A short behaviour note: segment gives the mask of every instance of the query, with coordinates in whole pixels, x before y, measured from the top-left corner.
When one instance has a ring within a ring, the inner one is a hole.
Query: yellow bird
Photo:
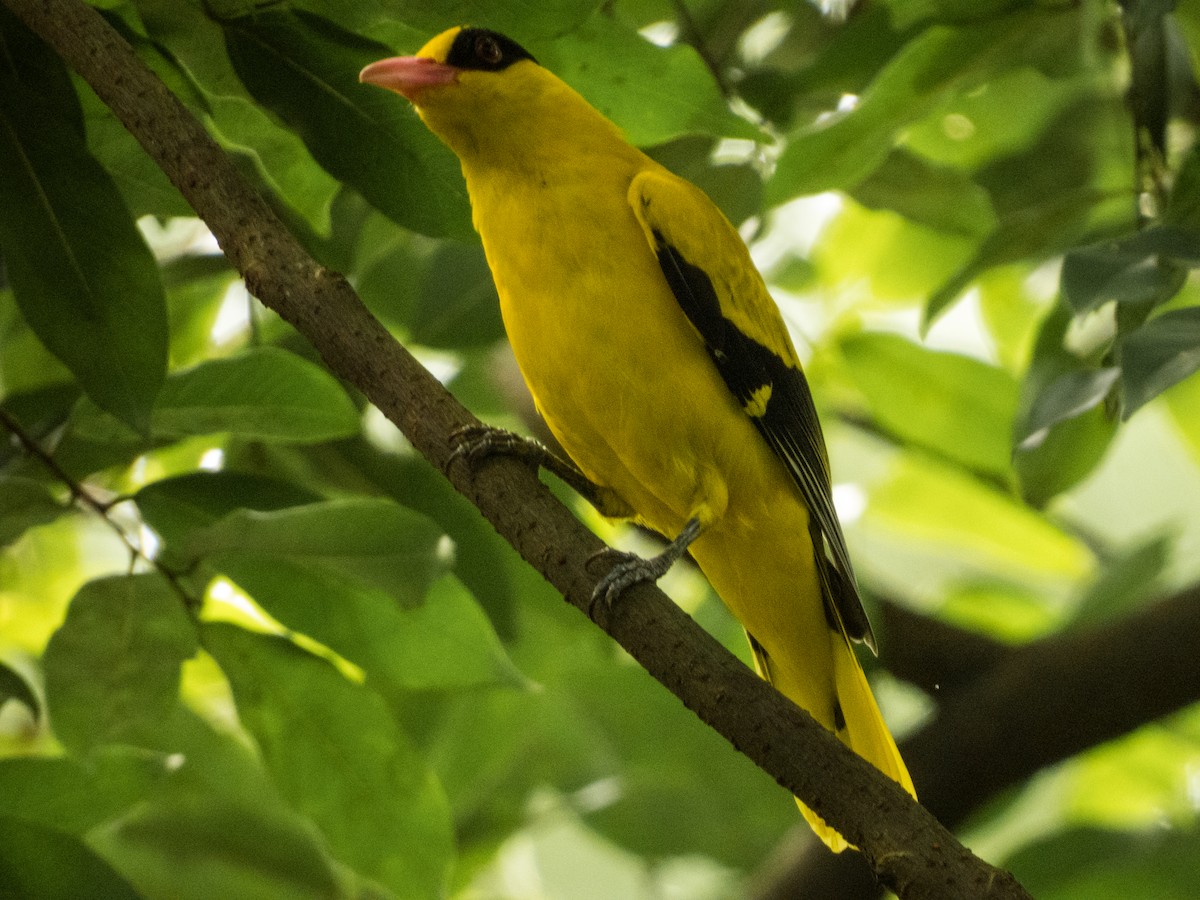
[[[415,56],[381,60],[363,69],[360,80],[399,92],[414,104],[422,120],[458,156],[516,360],[542,415],[571,460],[595,487],[591,494],[604,514],[629,516],[674,540],[662,554],[647,560],[624,553],[597,590],[608,601],[633,581],[657,579],[687,550],[747,632],[758,673],[869,761],[914,794],[911,779],[879,711],[850,642],[874,644],[835,510],[824,440],[805,377],[782,318],[737,231],[705,194],[628,144],[618,128],[511,39],[487,30],[455,27],[432,39]],[[820,838],[836,851],[848,846],[842,837],[801,804],[802,811]]]

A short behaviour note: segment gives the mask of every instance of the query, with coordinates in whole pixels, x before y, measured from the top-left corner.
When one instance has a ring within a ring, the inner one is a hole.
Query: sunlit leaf
[[[453,846],[448,804],[441,788],[392,719],[380,696],[345,679],[334,667],[280,638],[254,634],[229,625],[214,623],[203,626],[202,641],[230,679],[241,721],[257,741],[266,766],[293,807],[316,822],[335,857],[405,898],[440,897],[444,893]]]
[[[487,617],[462,585],[444,572],[450,561],[440,550],[442,535],[428,520],[388,501],[366,499],[323,503],[272,512],[233,512],[209,527],[193,532],[186,543],[188,550],[231,578],[277,619],[325,644],[362,668],[386,691],[460,688],[488,684],[525,685],[525,681],[502,648]]]
[[[1077,80],[1051,78],[1032,67],[1023,66],[997,72],[984,91],[974,91],[952,96],[931,115],[905,132],[905,146],[940,164],[974,172],[989,163],[1008,157],[1019,156],[1033,145],[1048,123],[1054,120],[1064,107],[1077,100],[1086,92],[1086,86]]]
[[[508,638],[514,630],[515,605],[528,599],[516,594],[512,569],[526,567],[513,550],[478,513],[472,504],[454,490],[440,474],[421,459],[379,452],[364,442],[342,442],[337,449],[356,470],[364,474],[389,495],[409,508],[423,513],[438,524],[455,541],[454,572],[484,608],[497,631]]]
[[[1018,389],[1015,380],[1004,371],[964,356],[928,350],[898,336],[883,334],[855,334],[840,344],[852,378],[862,391],[873,419],[886,431],[911,444],[939,454],[992,477],[1005,479],[1010,469],[1012,422],[1017,407]]]
[[[907,569],[888,573],[888,581],[904,578],[906,570],[915,581],[941,576],[1000,577],[1046,590],[1084,576],[1092,570],[1093,559],[1085,546],[1016,499],[950,468],[915,457],[904,457],[893,462],[884,481],[873,488],[861,528],[876,534],[877,529],[888,529],[889,539],[907,548]],[[859,555],[865,567],[875,571],[887,556]],[[941,562],[930,572],[932,560]]]
[[[358,633],[334,644],[354,648],[347,656],[364,667],[370,674],[383,677],[386,682],[412,690],[457,688],[499,683],[523,687],[528,683],[509,659],[486,617],[471,596],[453,576],[445,575],[433,584],[423,603],[414,609],[397,611],[394,607],[375,608],[374,623],[358,622]]]
[[[54,732],[71,750],[82,751],[100,744],[130,740],[136,742],[139,736],[154,729],[170,712],[177,701],[181,664],[196,651],[196,634],[179,597],[161,575],[149,574],[100,579],[86,583],[73,599],[65,622],[54,634],[44,656],[47,701]]]
[[[939,231],[913,222],[890,210],[870,210],[849,201],[820,237],[813,257],[821,283],[843,286],[866,283],[874,301],[899,301],[907,306],[919,301],[933,292],[972,256],[977,242],[962,235]]]

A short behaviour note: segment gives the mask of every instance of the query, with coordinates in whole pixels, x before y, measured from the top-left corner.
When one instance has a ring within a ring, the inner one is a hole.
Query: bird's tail
[[[883,720],[864,673],[850,642],[843,634],[831,630],[833,673],[837,701],[832,721],[822,721],[826,717],[816,712],[807,701],[808,685],[790,685],[784,673],[776,671],[771,662],[751,638],[751,643],[758,672],[792,700],[811,712],[845,744],[898,783],[916,798],[913,783],[893,738]],[[815,833],[833,852],[841,852],[852,845],[818,815],[797,799],[800,811]]]

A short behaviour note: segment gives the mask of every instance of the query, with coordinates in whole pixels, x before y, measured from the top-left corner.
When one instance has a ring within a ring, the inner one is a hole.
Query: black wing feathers
[[[654,235],[659,264],[674,295],[688,318],[700,333],[723,379],[740,404],[745,406],[763,386],[773,384],[787,367],[775,354],[737,329],[721,312],[720,303],[711,281],[702,269],[689,262],[655,230]]]
[[[677,302],[700,334],[722,378],[776,455],[784,462],[810,510],[810,529],[830,627],[843,627],[850,638],[875,646],[870,626],[859,598],[842,533],[833,507],[823,439],[812,397],[802,370],[789,365],[772,350],[747,335],[722,314],[720,302],[712,282],[704,270],[690,262],[655,229],[653,233],[658,262]]]

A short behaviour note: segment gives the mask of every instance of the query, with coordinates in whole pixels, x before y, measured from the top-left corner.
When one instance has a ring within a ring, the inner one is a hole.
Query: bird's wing
[[[701,191],[664,171],[650,170],[638,174],[631,183],[629,201],[677,301],[703,339],[708,352],[726,384],[790,474],[810,512],[810,530],[831,624],[840,625],[851,638],[875,646],[832,499],[830,473],[822,431],[808,385],[783,320],[736,230]]]

